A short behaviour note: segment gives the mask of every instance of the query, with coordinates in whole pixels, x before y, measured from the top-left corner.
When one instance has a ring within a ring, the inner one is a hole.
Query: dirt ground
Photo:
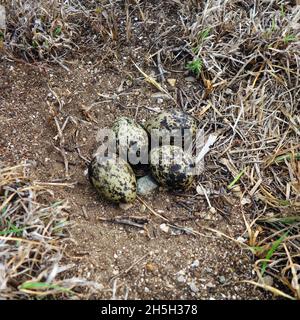
[[[71,273],[78,276],[97,281],[105,287],[102,293],[95,296],[99,298],[111,298],[113,285],[117,289],[114,294],[117,298],[142,299],[262,299],[266,295],[239,281],[253,278],[252,269],[253,259],[231,241],[210,233],[199,236],[188,234],[164,233],[159,226],[164,222],[155,216],[137,200],[133,207],[126,211],[99,198],[84,175],[86,164],[82,157],[89,158],[97,146],[96,137],[97,129],[109,126],[120,116],[130,116],[142,121],[153,113],[144,107],[166,109],[169,103],[164,100],[163,104],[157,104],[157,98],[151,98],[152,89],[139,80],[129,88],[116,95],[126,72],[126,61],[122,67],[122,73],[91,61],[86,56],[84,60],[73,60],[69,73],[58,67],[42,70],[17,62],[2,61],[0,65],[0,85],[2,94],[0,99],[1,135],[1,159],[12,164],[26,159],[31,165],[31,174],[34,179],[45,182],[62,183],[76,183],[73,188],[56,186],[52,187],[56,198],[67,199],[70,204],[70,220],[74,225],[71,231],[75,241],[69,245],[67,250],[70,261],[76,264]],[[217,213],[207,218],[202,218],[201,213],[207,211],[207,205],[204,199],[196,198],[192,202],[192,212],[180,205],[182,197],[160,189],[144,200],[152,208],[169,219],[202,232],[201,226],[206,226],[220,230],[235,238],[241,235],[245,230],[242,216],[238,209],[231,211],[225,219]],[[58,142],[53,110],[58,109],[58,105],[51,91],[56,93],[63,105],[61,113],[57,117],[61,125],[71,116],[63,132],[66,152],[69,163],[70,179],[66,179],[64,164],[60,152],[56,149]],[[146,230],[129,226],[103,222],[100,218],[113,218],[117,216],[145,218],[149,222]],[[83,111],[86,106],[93,106],[89,112]]]

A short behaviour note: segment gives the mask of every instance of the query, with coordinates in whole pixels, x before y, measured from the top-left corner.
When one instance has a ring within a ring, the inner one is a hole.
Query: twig
[[[133,217],[124,218],[126,217],[121,217],[119,218],[117,217],[113,219],[105,218],[98,218],[98,220],[105,222],[120,224],[122,224],[132,226],[139,228],[144,228],[144,225],[150,221],[147,218]],[[139,223],[131,220],[134,220],[141,221],[141,223]]]
[[[151,84],[160,91],[166,94],[172,100],[176,103],[176,100],[170,95],[168,91],[163,88],[153,77],[149,76],[144,72],[132,61],[134,65],[137,69],[144,77],[147,82]]]
[[[133,263],[133,264],[128,267],[128,268],[117,275],[111,278],[110,281],[115,280],[115,279],[120,277],[122,275],[126,274],[135,266],[143,260],[148,256],[149,256],[150,253],[146,253],[146,254],[142,256],[142,257],[138,259],[134,262]]]
[[[157,54],[157,66],[160,73],[161,81],[161,82],[165,82],[164,72],[165,74],[165,72],[162,66],[161,62],[161,58],[160,53],[162,51],[158,51]]]
[[[60,148],[56,147],[53,143],[54,148],[60,152],[62,156],[64,162],[66,179],[70,179],[69,170],[69,165],[65,150],[64,149],[64,141],[63,130],[65,127],[69,119],[69,117],[66,119],[64,124],[62,128],[60,128],[60,126],[56,116],[55,115],[54,119],[58,132],[59,144]]]

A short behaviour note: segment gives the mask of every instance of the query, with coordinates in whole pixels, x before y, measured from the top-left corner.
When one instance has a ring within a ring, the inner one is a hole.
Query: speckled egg
[[[192,158],[189,154],[184,152],[180,147],[168,145],[163,145],[163,146],[152,149],[150,153],[150,162],[151,172],[153,176],[157,181],[160,185],[176,189],[187,189],[192,183],[194,179],[194,175],[190,174],[194,167],[194,162]]]
[[[134,120],[126,117],[121,117],[115,121],[112,127],[112,130],[115,135],[117,149],[117,153],[124,158],[128,157],[127,161],[132,165],[135,165],[143,161],[138,158],[147,157],[148,153],[148,135],[145,129]],[[147,159],[142,162],[147,164]]]
[[[136,178],[132,169],[128,163],[115,155],[109,157],[104,157],[96,156],[91,162],[88,169],[88,174],[90,181],[95,188],[101,196],[110,201],[121,203],[129,203],[134,201],[136,197]]]
[[[179,138],[180,144],[182,139],[185,135],[187,141],[184,141],[189,145],[196,134],[197,128],[197,120],[190,115],[182,111],[174,110],[169,111],[164,111],[151,118],[146,122],[145,127],[151,137],[152,141],[158,142],[159,136],[160,135],[164,136],[172,134],[173,137],[170,142],[160,141],[159,145],[166,144],[174,144],[174,139]]]

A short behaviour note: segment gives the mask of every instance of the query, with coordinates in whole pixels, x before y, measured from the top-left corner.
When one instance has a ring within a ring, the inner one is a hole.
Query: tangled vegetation
[[[0,299],[21,299],[33,297],[40,298],[44,297],[69,298],[83,295],[76,290],[84,285],[94,289],[99,289],[100,285],[78,278],[68,278],[65,272],[75,266],[63,264],[63,259],[67,240],[69,239],[68,228],[68,204],[64,201],[51,202],[48,198],[53,196],[51,192],[30,180],[26,173],[26,164],[12,167],[0,166],[0,284]]]

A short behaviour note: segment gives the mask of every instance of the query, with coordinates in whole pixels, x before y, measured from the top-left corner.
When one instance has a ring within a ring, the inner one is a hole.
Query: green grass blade
[[[293,156],[291,153],[287,153],[289,154],[286,154],[276,157],[275,160],[276,163],[280,163],[284,161],[285,160],[291,160],[292,158],[292,156],[295,160],[300,160],[300,153],[296,153],[295,152],[294,157]]]
[[[296,41],[297,39],[295,35],[291,34],[289,36],[289,34],[285,36],[284,39],[283,38],[285,44],[288,44],[290,42]]]
[[[50,284],[44,282],[40,282],[29,281],[25,282],[19,286],[20,289],[31,290],[45,290],[54,289],[63,292],[71,292],[71,290],[67,288],[62,287],[58,285]]]
[[[17,233],[16,234],[23,231],[25,229],[23,228],[11,228],[11,229],[0,231],[0,235],[5,235],[13,233]]]
[[[241,171],[234,179],[227,187],[228,189],[232,189],[234,185],[238,182],[245,172],[245,169]]]
[[[192,72],[198,77],[200,74],[202,69],[203,63],[201,59],[200,58],[196,58],[195,60],[188,62],[188,64],[186,66],[187,69]]]
[[[300,222],[300,216],[290,216],[288,217],[270,217],[266,218],[258,219],[258,222],[275,223],[282,223],[287,225],[291,225],[296,223],[299,222]]]
[[[204,40],[209,36],[211,30],[212,29],[209,28],[205,29],[201,32],[198,34],[198,38],[203,41]]]
[[[288,233],[287,232],[280,237],[280,238],[275,241],[270,249],[267,253],[265,258],[266,260],[270,260],[270,259],[273,255],[277,249],[284,240],[286,237]],[[262,265],[262,268],[261,270],[262,276],[266,270],[268,263],[268,261],[264,261]]]

